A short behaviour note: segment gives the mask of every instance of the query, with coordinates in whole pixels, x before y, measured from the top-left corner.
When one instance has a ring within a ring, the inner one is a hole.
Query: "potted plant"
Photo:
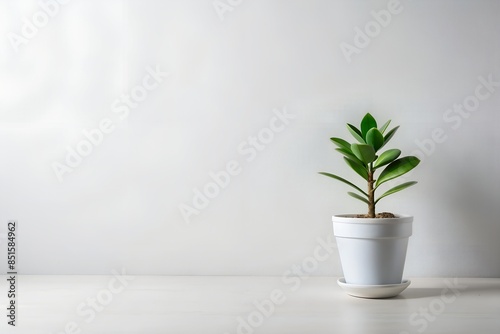
[[[336,149],[343,157],[348,166],[366,182],[366,191],[349,181],[335,174],[320,172],[321,174],[345,183],[357,191],[347,193],[352,197],[365,203],[367,207],[367,214],[342,214],[332,216],[333,226],[345,278],[339,279],[339,285],[348,290],[348,293],[360,297],[388,297],[396,295],[410,284],[402,278],[409,235],[411,236],[413,216],[384,212],[376,214],[376,205],[382,199],[418,183],[414,181],[402,183],[387,190],[377,197],[376,193],[381,185],[405,174],[417,166],[421,160],[413,156],[400,157],[401,153],[400,149],[389,149],[379,153],[382,148],[392,139],[399,127],[395,127],[388,131],[390,120],[379,127],[374,117],[368,113],[362,119],[359,129],[351,124],[347,124],[347,128],[357,142],[351,143],[343,139],[334,137],[329,139],[338,147]]]

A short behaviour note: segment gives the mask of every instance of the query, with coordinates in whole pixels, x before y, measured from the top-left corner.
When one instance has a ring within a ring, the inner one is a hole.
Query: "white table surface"
[[[331,333],[382,333],[386,334],[421,333],[435,333],[500,334],[500,279],[410,278],[413,284],[398,297],[381,300],[373,300],[350,297],[336,284],[336,277],[308,277],[284,280],[280,277],[189,277],[131,276],[122,282],[109,276],[18,276],[18,302],[17,328],[8,327],[6,315],[7,289],[6,277],[2,276],[0,287],[2,313],[1,318],[0,333],[42,333],[46,334],[75,333],[177,333],[216,334],[253,333],[306,333],[310,334]],[[266,308],[261,312],[253,303],[269,299],[272,294],[276,302],[264,302]],[[91,308],[91,300],[95,300],[97,311]]]

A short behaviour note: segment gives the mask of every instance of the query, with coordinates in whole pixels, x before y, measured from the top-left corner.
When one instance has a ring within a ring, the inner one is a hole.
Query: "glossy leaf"
[[[363,165],[363,162],[358,159],[352,152],[349,148],[349,150],[344,148],[337,148],[334,150],[336,150],[342,154],[346,157],[349,158],[354,161],[359,163],[359,164]]]
[[[368,180],[368,172],[366,167],[356,161],[352,160],[348,158],[344,157],[344,159],[349,166],[358,174],[366,180]]]
[[[381,184],[390,180],[398,177],[408,172],[414,168],[418,165],[420,161],[417,157],[412,156],[408,156],[396,160],[389,164],[382,172],[377,180],[376,179],[375,187],[377,187]]]
[[[378,159],[375,162],[373,166],[374,169],[381,167],[392,162],[398,158],[402,152],[398,149],[391,149],[382,153]]]
[[[377,128],[377,123],[373,116],[369,113],[367,113],[364,117],[361,122],[361,129],[362,137],[366,140],[367,133],[373,128]]]
[[[391,120],[389,120],[379,129],[382,134],[384,134],[385,131],[391,122]]]
[[[365,141],[361,132],[361,131],[351,124],[347,124],[347,127],[350,132],[356,140],[357,140],[361,143],[365,143]]]
[[[369,204],[368,200],[365,198],[361,196],[356,193],[350,192],[348,192],[349,195],[359,200],[365,202],[363,203]]]
[[[352,144],[351,146],[351,150],[356,157],[363,162],[363,163],[368,164],[374,161],[376,156],[374,148],[370,145],[364,144]]]
[[[411,182],[407,182],[394,187],[390,189],[380,196],[375,202],[376,205],[382,198],[383,198],[390,195],[400,191],[409,187],[417,183],[416,181],[409,181]]]
[[[319,172],[319,174],[327,176],[340,181],[344,183],[349,185],[364,195],[368,197],[368,195],[362,189],[350,182],[345,179],[334,174],[323,172]]]
[[[345,148],[349,150],[350,152],[350,146],[351,144],[345,140],[340,138],[333,137],[329,139],[340,148]]]
[[[395,134],[399,127],[400,126],[397,126],[389,131],[384,137],[384,145],[383,143],[382,147],[386,145],[394,135]]]
[[[383,146],[384,142],[384,138],[381,132],[376,128],[371,128],[366,135],[366,143],[372,146],[375,150],[376,151],[381,147]]]

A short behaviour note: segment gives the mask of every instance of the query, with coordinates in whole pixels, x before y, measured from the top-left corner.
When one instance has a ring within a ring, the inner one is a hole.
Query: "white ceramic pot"
[[[406,215],[396,215],[396,218],[354,218],[355,215],[336,215],[332,217],[334,233],[338,247],[346,283],[360,285],[374,285],[401,284],[407,250],[408,240],[412,233],[412,225],[413,217]]]

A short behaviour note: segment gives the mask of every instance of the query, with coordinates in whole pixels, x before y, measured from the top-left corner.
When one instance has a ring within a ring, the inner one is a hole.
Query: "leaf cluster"
[[[353,144],[341,138],[333,137],[329,139],[337,146],[336,150],[343,155],[344,160],[350,168],[366,181],[373,184],[367,188],[372,190],[373,194],[378,187],[386,182],[399,177],[407,173],[417,166],[421,162],[416,156],[410,156],[400,157],[401,153],[400,149],[389,149],[379,153],[384,146],[391,140],[399,128],[398,125],[387,132],[391,119],[379,127],[374,117],[368,112],[362,120],[359,128],[351,124],[347,124],[347,129],[356,141]],[[414,181],[406,182],[389,189],[376,199],[367,192],[364,191],[353,183],[337,175],[324,172],[319,173],[347,184],[358,192],[348,192],[349,195],[370,205],[371,200],[374,206],[383,198],[407,188],[417,183]],[[375,179],[374,174],[381,169],[380,175]]]

